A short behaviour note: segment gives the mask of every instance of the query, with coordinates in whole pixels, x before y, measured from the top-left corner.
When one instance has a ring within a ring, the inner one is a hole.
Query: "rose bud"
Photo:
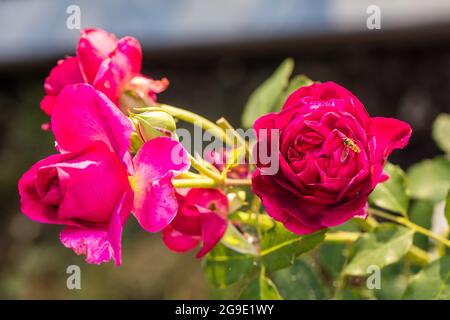
[[[176,128],[176,124],[174,118],[166,112],[158,111],[148,111],[143,113],[137,114],[133,114],[132,117],[134,121],[136,126],[136,130],[140,137],[144,141],[148,141],[161,136],[171,136]]]

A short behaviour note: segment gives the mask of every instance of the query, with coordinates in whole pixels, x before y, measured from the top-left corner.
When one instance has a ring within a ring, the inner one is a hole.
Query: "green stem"
[[[198,179],[173,179],[172,181],[172,185],[176,188],[213,188],[217,187],[217,183],[215,181],[208,178],[202,178]]]
[[[250,179],[232,179],[226,178],[224,182],[224,185],[227,186],[251,186],[252,182],[252,180]]]
[[[325,234],[325,238],[324,241],[330,243],[352,243],[357,240],[360,236],[361,234],[357,232],[329,232]]]
[[[396,216],[380,210],[372,208],[370,208],[369,211],[370,214],[377,216],[390,221],[395,222],[411,229],[415,232],[420,233],[430,238],[442,243],[448,247],[450,247],[450,241],[444,237],[440,236],[429,230],[418,225],[403,217]]]
[[[214,172],[205,166],[199,161],[194,157],[191,155],[189,155],[192,167],[193,167],[201,174],[217,182],[217,183],[221,183],[223,179],[221,175],[217,173]]]
[[[251,185],[251,179],[227,179],[223,182],[219,182],[208,178],[194,178],[184,177],[181,175],[175,179],[172,179],[172,183],[175,188],[215,188],[219,187],[223,185],[231,187],[234,186],[244,186]],[[182,177],[181,179],[177,178]]]
[[[226,132],[226,130],[229,130],[233,136],[237,141],[239,147],[243,146],[246,154],[249,155],[249,147],[245,140],[238,133],[232,125],[223,117],[216,121],[217,125],[221,128]]]
[[[352,243],[358,239],[362,234],[358,232],[349,232],[339,231],[337,232],[329,232],[325,234],[324,242],[329,243],[343,243],[348,244]],[[412,245],[409,250],[407,254],[408,259],[418,265],[422,266],[428,264],[431,260],[431,258],[427,252],[414,245]]]
[[[412,262],[418,265],[424,266],[424,265],[428,264],[431,260],[431,258],[427,252],[416,246],[412,245],[409,250],[407,254],[407,258]]]
[[[327,243],[337,244],[340,243],[346,244],[350,244],[356,241],[363,233],[357,232],[353,232],[338,231],[334,232],[326,232],[324,242]],[[409,260],[417,265],[422,266],[428,264],[431,260],[431,258],[427,252],[421,249],[414,245],[412,245],[409,250],[407,256]],[[235,214],[239,221],[256,227],[256,218],[253,213],[240,211]],[[259,218],[261,221],[260,225],[264,227],[264,229],[268,229],[273,228],[274,222],[269,216],[265,215],[260,215]]]
[[[174,117],[178,119],[198,126],[225,142],[228,145],[233,146],[233,139],[231,139],[226,135],[225,131],[213,122],[197,114],[184,109],[164,104],[160,104],[159,107],[151,107],[141,108],[138,110],[145,111],[161,111],[166,112]]]
[[[181,174],[177,176],[177,178],[182,179],[199,179],[204,178],[199,174],[191,172],[184,172],[186,173],[181,173]]]
[[[262,238],[262,234],[260,224],[260,213],[261,201],[259,197],[255,195],[253,195],[251,206],[251,212],[254,213],[255,217],[256,224],[255,224],[257,235],[259,242],[261,242]]]

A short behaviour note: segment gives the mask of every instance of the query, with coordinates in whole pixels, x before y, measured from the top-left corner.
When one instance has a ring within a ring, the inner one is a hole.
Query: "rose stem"
[[[218,183],[221,183],[223,179],[221,175],[212,171],[191,155],[189,155],[192,167],[196,169],[199,173],[209,178]]]
[[[162,111],[167,113],[180,120],[199,126],[206,131],[217,137],[223,141],[229,146],[233,146],[234,141],[227,136],[224,130],[217,125],[211,121],[199,115],[187,110],[180,108],[164,104],[161,104],[157,107],[153,107],[139,108],[138,111]]]
[[[450,241],[443,237],[438,235],[431,231],[418,225],[403,217],[396,216],[380,210],[372,208],[369,208],[369,213],[376,216],[398,223],[411,229],[416,232],[420,233],[428,237],[440,242],[444,244],[448,247],[450,247]]]

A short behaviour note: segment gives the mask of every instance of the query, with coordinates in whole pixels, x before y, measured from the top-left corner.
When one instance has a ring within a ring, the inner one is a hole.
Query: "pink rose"
[[[184,195],[178,193],[179,206],[178,213],[174,220],[163,231],[163,240],[167,247],[172,250],[178,252],[183,252],[191,250],[197,246],[200,240],[202,241],[202,249],[196,254],[197,259],[202,257],[214,248],[215,245],[219,242],[226,230],[227,224],[228,204],[228,200],[226,196],[222,191],[215,189],[191,189]]]
[[[71,248],[78,254],[85,254],[88,263],[101,263],[114,259],[118,266],[121,262],[121,235],[123,226],[131,210],[143,228],[148,231],[159,231],[168,225],[174,218],[179,208],[171,179],[174,175],[188,170],[189,166],[188,157],[180,143],[167,137],[161,137],[145,143],[133,160],[128,152],[132,127],[130,120],[104,95],[87,84],[69,85],[61,92],[53,108],[51,122],[58,149],[62,154],[53,155],[37,163],[23,175],[19,182],[22,212],[32,219],[42,223],[61,224],[67,226],[61,231],[60,239],[65,246]]]
[[[352,93],[332,82],[303,87],[291,94],[279,113],[270,113],[256,120],[254,127],[258,141],[258,150],[271,143],[277,143],[277,159],[280,167],[276,174],[265,175],[265,165],[259,161],[253,176],[252,186],[254,191],[261,199],[269,215],[281,222],[293,233],[305,234],[324,228],[338,225],[355,216],[365,217],[368,197],[377,184],[389,178],[383,173],[383,166],[387,158],[394,149],[403,148],[408,142],[412,130],[407,123],[391,118],[370,117],[362,104]],[[264,130],[278,129],[279,140],[273,141],[271,132],[264,138]]]
[[[132,37],[126,37],[118,39],[112,34],[100,29],[83,29],[78,43],[76,56],[60,60],[56,66],[52,69],[45,81],[44,87],[46,95],[41,102],[41,108],[50,116],[56,99],[65,86],[72,84],[85,83],[91,84],[98,90],[102,92],[114,103],[118,106],[119,98],[125,90],[134,90],[145,102],[150,104],[156,100],[156,94],[165,90],[169,82],[165,78],[159,81],[141,75],[142,51],[138,40]]]

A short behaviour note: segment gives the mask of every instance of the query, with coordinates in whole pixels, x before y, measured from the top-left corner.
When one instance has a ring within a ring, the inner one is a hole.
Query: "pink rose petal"
[[[51,125],[57,142],[60,149],[66,151],[78,151],[87,147],[96,141],[101,141],[117,154],[120,159],[126,163],[128,154],[128,149],[132,127],[130,120],[105,96],[101,93],[95,90],[92,86],[85,84],[79,84],[66,87],[57,99],[51,118]]]

